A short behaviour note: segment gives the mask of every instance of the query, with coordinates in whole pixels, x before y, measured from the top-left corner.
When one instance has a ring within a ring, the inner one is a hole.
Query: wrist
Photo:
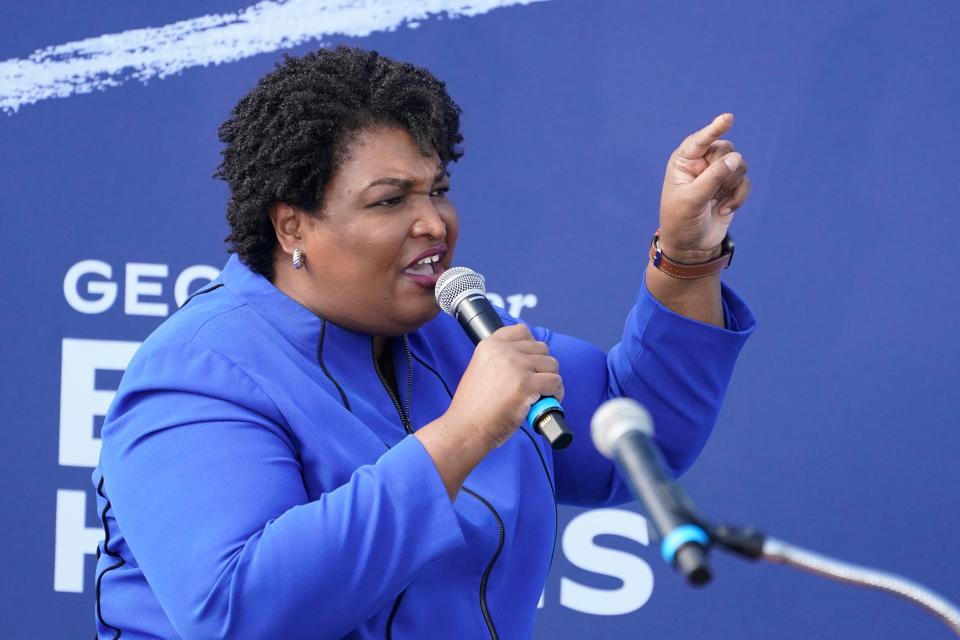
[[[672,277],[685,280],[701,278],[716,274],[730,266],[735,248],[733,241],[729,234],[725,235],[719,247],[710,250],[690,249],[680,252],[681,257],[676,257],[677,249],[670,249],[674,254],[668,253],[661,240],[661,231],[659,228],[651,241],[649,256],[651,265]]]
[[[469,424],[458,420],[454,417],[445,414],[416,431],[412,436],[419,440],[433,461],[445,485],[451,501],[455,500],[458,493],[467,476],[483,459],[493,447],[482,433]]]
[[[661,236],[659,239],[659,244],[662,251],[665,256],[674,262],[688,265],[701,264],[712,260],[718,257],[722,254],[723,249],[721,243],[710,249],[688,248],[681,248],[672,244]]]
[[[449,409],[434,422],[440,423],[442,429],[448,437],[451,445],[467,458],[479,460],[486,456],[491,451],[499,446],[497,440],[480,424],[460,414],[453,407]]]
[[[717,273],[693,279],[682,279],[666,274],[649,262],[645,271],[646,288],[651,296],[662,305],[678,315],[723,328],[724,324],[721,290],[721,273]]]

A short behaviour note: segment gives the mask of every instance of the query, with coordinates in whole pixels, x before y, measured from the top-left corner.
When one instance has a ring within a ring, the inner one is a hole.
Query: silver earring
[[[298,246],[294,251],[292,255],[292,264],[293,268],[298,270],[303,268],[305,262],[302,248]]]

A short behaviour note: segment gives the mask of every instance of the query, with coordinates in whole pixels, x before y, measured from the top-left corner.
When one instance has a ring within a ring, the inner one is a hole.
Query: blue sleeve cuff
[[[425,564],[448,552],[465,545],[465,540],[453,504],[450,499],[445,485],[432,459],[418,438],[410,434],[384,454],[377,463],[383,485],[407,506],[409,513],[408,522],[420,522],[421,549],[417,552],[425,554],[420,563]]]
[[[722,285],[725,327],[719,327],[677,314],[656,300],[643,281],[638,299],[627,320],[622,341],[611,350],[608,361],[612,395],[633,397],[647,406],[655,420],[656,438],[673,470],[679,474],[688,468],[702,449],[714,425],[739,352],[756,327],[756,320],[746,303],[728,286]]]
[[[728,332],[742,335],[745,339],[755,330],[757,322],[751,310],[744,300],[730,287],[726,283],[721,283],[721,292],[724,321],[724,329],[676,313],[661,303],[649,291],[646,284],[646,279],[642,278],[641,287],[637,305],[639,309],[648,308],[647,318],[651,320],[654,315],[658,315],[658,322],[667,321],[690,325],[690,330],[700,326],[709,333],[720,332]]]

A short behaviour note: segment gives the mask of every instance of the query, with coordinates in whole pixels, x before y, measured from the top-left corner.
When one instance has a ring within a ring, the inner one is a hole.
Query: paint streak
[[[118,86],[131,79],[143,81],[170,76],[189,68],[234,62],[257,54],[286,49],[331,36],[364,37],[376,32],[392,31],[400,27],[417,28],[425,19],[473,17],[501,7],[529,4],[546,0],[384,0],[376,2],[359,0],[265,0],[238,12],[197,17],[156,28],[143,28],[95,37],[40,49],[26,58],[0,61],[0,109],[11,115],[21,107],[49,98],[60,98]]]

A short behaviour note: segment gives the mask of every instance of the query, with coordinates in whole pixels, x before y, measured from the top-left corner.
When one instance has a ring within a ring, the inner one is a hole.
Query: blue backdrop
[[[129,3],[107,0],[72,4],[38,0],[21,6],[0,5],[0,190],[4,202],[2,400],[8,417],[1,437],[3,582],[0,586],[0,626],[5,638],[83,638],[93,634],[94,552],[100,533],[90,481],[101,417],[130,353],[189,290],[203,284],[223,263],[225,186],[210,177],[220,158],[215,130],[238,98],[280,58],[282,46],[298,54],[323,44],[348,43],[425,65],[442,78],[463,108],[467,155],[452,171],[462,227],[458,261],[486,273],[489,287],[522,317],[609,347],[616,339],[642,274],[666,157],[684,136],[724,110],[738,116],[731,137],[750,163],[754,192],[733,225],[738,256],[724,278],[750,302],[762,324],[740,359],[715,435],[683,483],[707,516],[757,525],[770,534],[836,555],[908,575],[958,601],[958,490],[960,343],[956,333],[960,183],[956,171],[960,6],[955,2],[688,2],[462,1],[365,3],[294,0],[249,6],[243,1]],[[776,568],[715,556],[716,580],[704,590],[690,590],[659,559],[639,512],[563,510],[557,553],[537,624],[537,638],[620,638],[629,633],[652,638],[952,638],[941,624],[897,600]],[[554,248],[550,261],[529,248],[533,234]],[[619,608],[619,615],[601,615],[603,603]]]

